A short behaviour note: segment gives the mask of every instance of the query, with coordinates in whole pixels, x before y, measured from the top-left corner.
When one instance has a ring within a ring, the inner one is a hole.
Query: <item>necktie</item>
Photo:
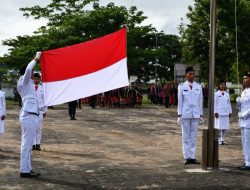
[[[222,94],[224,97],[224,92]]]
[[[35,89],[36,92],[38,88],[38,87],[36,84]]]
[[[192,90],[192,85],[189,85],[191,90]]]

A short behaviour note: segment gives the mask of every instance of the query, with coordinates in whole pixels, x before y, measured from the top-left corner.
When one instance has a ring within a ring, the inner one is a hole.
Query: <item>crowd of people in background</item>
[[[177,104],[177,98],[178,86],[173,83],[167,83],[165,84],[158,84],[160,85],[153,84],[148,87],[148,100],[154,104],[157,105],[165,106],[166,108],[176,106]]]
[[[89,105],[93,108],[99,107],[100,108],[119,108],[128,107],[130,108],[141,107],[142,103],[143,96],[141,90],[134,85],[133,85],[129,87],[120,88],[96,95],[79,100],[79,108],[81,108],[81,105]]]
[[[178,104],[178,85],[172,82],[168,83],[156,85],[157,84],[151,84],[148,88],[147,92],[148,100],[154,104],[157,105],[164,106],[167,108],[176,107]],[[204,107],[208,108],[208,89],[207,85],[203,87],[203,99]]]

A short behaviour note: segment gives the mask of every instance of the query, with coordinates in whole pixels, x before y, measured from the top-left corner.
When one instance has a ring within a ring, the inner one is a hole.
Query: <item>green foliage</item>
[[[169,80],[173,79],[173,68],[174,62],[179,61],[181,56],[181,48],[179,38],[174,35],[167,35],[162,32],[158,33],[155,28],[150,25],[142,26],[141,23],[147,18],[142,11],[138,11],[134,6],[129,9],[123,6],[117,6],[113,3],[110,3],[105,6],[100,6],[98,0],[52,0],[51,3],[44,7],[37,6],[20,9],[25,17],[33,17],[36,19],[46,18],[48,21],[47,25],[40,28],[31,36],[19,36],[15,39],[4,40],[3,44],[11,47],[10,54],[3,57],[2,62],[12,67],[18,68],[27,63],[33,57],[35,52],[57,48],[79,43],[99,37],[121,29],[126,24],[128,28],[128,64],[129,74],[137,76],[146,81],[154,77],[154,70],[155,56],[159,61],[158,77]],[[158,41],[158,48],[156,51],[156,40],[155,33],[157,33]]]
[[[233,104],[234,103],[236,102],[236,98],[240,95],[236,94],[231,94],[230,96],[230,100]]]
[[[193,7],[189,6],[189,10],[187,17],[190,22],[188,25],[181,24],[180,27],[181,39],[183,58],[187,63],[201,63],[201,75],[203,81],[208,81],[209,59],[209,42],[210,30],[209,26],[210,20],[210,0],[194,0],[195,2]],[[219,0],[217,3],[217,24],[216,67],[216,80],[225,79],[235,82],[237,82],[236,52],[235,45],[236,38],[235,31],[235,0]],[[250,52],[250,32],[250,26],[249,22],[250,18],[250,1],[244,0],[237,0],[237,14],[238,28],[239,62],[240,77],[245,70],[250,69],[250,57],[248,56]]]

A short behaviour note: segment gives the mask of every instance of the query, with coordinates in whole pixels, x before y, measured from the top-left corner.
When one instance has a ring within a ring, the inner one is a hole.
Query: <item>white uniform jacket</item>
[[[222,90],[221,92],[220,90],[216,92],[214,98],[215,96],[214,103],[214,113],[218,113],[219,116],[230,116],[228,115],[232,113],[231,103],[230,101],[230,97],[229,93],[224,91],[224,95],[222,94]]]
[[[39,111],[43,113],[45,113],[47,111],[47,107],[45,106],[44,99],[44,92],[42,84],[39,84],[37,89],[36,92],[38,103]]]
[[[245,89],[243,92],[242,92],[240,100],[237,102],[240,108],[239,119],[239,126],[241,127],[250,128],[250,88]]]
[[[0,120],[2,116],[5,115],[6,115],[6,106],[5,93],[4,92],[0,90]]]
[[[200,118],[201,115],[203,115],[203,102],[202,104],[203,99],[202,88],[200,84],[195,82],[193,82],[192,86],[192,90],[191,87],[189,85],[188,81],[186,81],[178,86],[178,115],[181,115],[182,118],[188,118],[186,119],[196,118]]]
[[[20,112],[20,116],[28,115],[26,114],[28,113],[32,113],[39,114],[38,102],[37,99],[36,94],[31,77],[32,73],[32,70],[36,64],[36,60],[35,62],[34,60],[30,62],[27,67],[24,75],[20,77],[18,82],[17,85],[17,89],[22,98],[23,105],[21,110]]]

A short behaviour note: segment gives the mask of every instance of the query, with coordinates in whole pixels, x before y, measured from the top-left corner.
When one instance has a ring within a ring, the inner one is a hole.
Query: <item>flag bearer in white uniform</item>
[[[0,138],[4,133],[4,121],[6,118],[6,107],[5,94],[1,89],[0,91]],[[1,148],[0,150],[1,152]]]
[[[34,177],[38,177],[40,174],[32,171],[31,162],[31,157],[32,147],[34,140],[35,136],[35,132],[37,131],[39,124],[38,125],[39,119],[39,111],[38,102],[37,98],[32,79],[31,78],[33,74],[33,68],[35,67],[36,63],[40,58],[41,53],[39,51],[36,55],[35,59],[30,62],[27,67],[20,70],[20,74],[22,75],[19,79],[17,85],[17,89],[22,99],[22,107],[20,113],[20,118],[19,118],[21,126],[22,131],[21,142],[20,168],[20,177],[28,177],[26,178]]]
[[[33,146],[33,150],[36,150],[41,151],[41,145],[40,147],[41,142],[42,130],[42,125],[43,119],[46,115],[47,108],[46,107],[44,101],[44,93],[42,84],[40,83],[41,81],[41,77],[39,73],[35,73],[33,74],[34,86],[36,93],[38,101],[39,111],[39,127],[37,131],[36,132],[34,141]]]
[[[239,108],[239,114],[238,112],[239,121],[239,125],[241,129],[242,139],[242,143],[244,158],[245,162],[244,165],[239,167],[240,170],[250,170],[250,72],[246,72],[244,76],[243,82],[243,86],[245,87],[244,91],[240,94],[242,95],[236,99],[237,104]]]
[[[215,121],[215,128],[219,130],[219,143],[220,145],[224,145],[225,143],[225,136],[226,132],[229,128],[229,117],[231,117],[232,111],[230,99],[230,94],[225,91],[226,89],[226,82],[224,81],[222,81],[219,86],[219,90],[215,93],[214,105]]]
[[[203,107],[202,99],[203,101],[202,89],[201,85],[195,82],[194,83],[195,73],[192,67],[186,67],[186,77],[187,81],[183,83],[178,86],[178,118],[177,122],[182,125],[182,140],[183,148],[184,164],[199,164],[196,159],[196,141],[199,123],[204,121],[202,117],[203,113]]]

